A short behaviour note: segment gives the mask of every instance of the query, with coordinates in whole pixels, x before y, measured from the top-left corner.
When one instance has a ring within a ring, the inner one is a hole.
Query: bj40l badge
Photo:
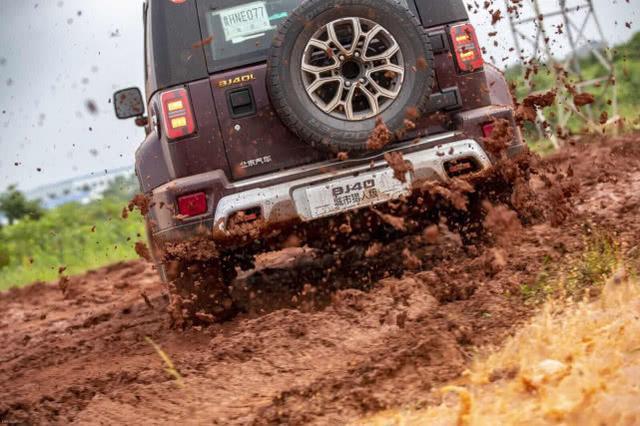
[[[236,77],[218,81],[217,84],[219,88],[224,88],[236,85],[250,82],[256,80],[256,78],[253,73],[252,73]]]

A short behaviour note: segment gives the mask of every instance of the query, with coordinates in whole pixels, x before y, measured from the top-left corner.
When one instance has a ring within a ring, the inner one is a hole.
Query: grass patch
[[[607,234],[597,233],[587,239],[585,248],[578,261],[569,270],[564,287],[566,294],[575,299],[580,299],[586,296],[595,296],[600,293],[605,278],[610,275],[621,261],[621,253],[620,246],[614,241],[613,237]]]
[[[131,214],[127,220],[120,217],[125,203],[122,199],[107,198],[83,205],[73,203],[64,205],[46,212],[40,220],[24,220],[13,225],[0,228],[0,291],[15,286],[21,286],[37,281],[49,281],[57,279],[59,267],[66,266],[65,274],[76,274],[114,262],[138,258],[132,245],[144,235],[144,223],[139,214]]]
[[[596,232],[585,238],[584,249],[577,257],[569,260],[567,268],[556,268],[549,256],[545,257],[542,268],[534,281],[520,285],[520,293],[527,304],[539,304],[552,297],[566,297],[577,300],[587,297],[597,296],[600,292],[604,277],[609,276],[620,262],[621,256],[621,249],[612,236],[603,232]]]
[[[539,139],[527,143],[531,151],[543,157],[552,153],[555,151],[555,147],[551,141],[547,139]]]
[[[533,282],[522,284],[520,288],[521,295],[527,303],[537,304],[545,301],[553,292],[554,288],[552,284],[553,273],[552,268],[552,260],[549,256],[545,256],[542,269],[541,271]]]

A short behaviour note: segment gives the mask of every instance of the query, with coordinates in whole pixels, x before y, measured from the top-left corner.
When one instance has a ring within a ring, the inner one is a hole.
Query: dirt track
[[[425,271],[380,281],[369,293],[347,289],[334,294],[327,307],[270,311],[254,317],[242,316],[227,323],[202,330],[177,331],[170,328],[166,311],[168,300],[150,265],[140,261],[115,265],[71,279],[65,298],[57,285],[37,285],[0,294],[0,420],[36,423],[66,423],[99,424],[130,423],[300,424],[305,423],[336,424],[352,421],[369,412],[404,404],[429,404],[434,398],[429,390],[460,375],[475,348],[499,343],[533,312],[520,295],[520,284],[534,281],[544,263],[558,266],[581,250],[586,235],[594,229],[612,233],[625,250],[637,250],[640,236],[640,138],[627,136],[604,144],[578,145],[547,159],[542,166],[554,182],[547,187],[537,178],[541,196],[557,208],[568,195],[573,206],[556,227],[544,222],[526,226],[501,246],[463,247],[453,237],[441,231],[439,240],[420,252]],[[170,356],[182,377],[182,388],[164,370],[164,363],[144,336],[149,336]]]

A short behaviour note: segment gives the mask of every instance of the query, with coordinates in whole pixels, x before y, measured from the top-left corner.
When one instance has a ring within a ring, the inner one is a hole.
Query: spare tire
[[[284,124],[302,140],[316,147],[336,151],[360,152],[367,150],[367,141],[376,126],[376,120],[382,120],[393,134],[405,128],[405,119],[425,111],[431,93],[434,74],[433,55],[428,35],[418,20],[401,1],[394,0],[308,0],[301,5],[281,24],[274,39],[268,62],[267,87],[274,107]]]

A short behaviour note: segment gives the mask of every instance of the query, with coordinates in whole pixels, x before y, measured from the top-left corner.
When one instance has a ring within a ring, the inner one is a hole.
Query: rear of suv
[[[147,135],[136,154],[136,171],[142,191],[151,202],[146,216],[151,246],[163,278],[169,282],[177,318],[209,322],[225,318],[234,303],[227,292],[237,267],[249,268],[256,254],[290,244],[292,237],[310,246],[336,252],[349,248],[354,237],[343,239],[330,236],[340,218],[359,218],[367,242],[381,235],[389,237],[373,206],[410,199],[423,181],[442,181],[490,168],[498,158],[484,146],[498,120],[513,129],[505,154],[514,155],[524,147],[514,120],[513,101],[502,73],[482,60],[482,51],[462,0],[187,0],[147,0],[144,6],[146,98],[135,88],[122,90],[113,96],[118,118],[137,117],[136,123],[145,127]]]

